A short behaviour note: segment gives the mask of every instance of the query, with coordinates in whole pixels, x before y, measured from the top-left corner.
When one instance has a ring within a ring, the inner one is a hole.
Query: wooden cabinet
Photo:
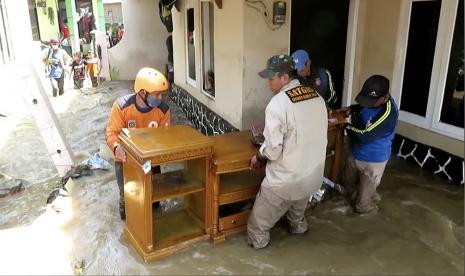
[[[265,173],[264,169],[258,172],[253,172],[249,170],[249,164],[250,160],[257,152],[259,148],[251,144],[251,131],[241,131],[210,137],[214,143],[213,148],[213,156],[211,161],[209,175],[212,186],[212,222],[210,235],[213,243],[223,241],[227,235],[241,231],[246,229],[247,221],[253,202]],[[328,138],[327,153],[325,171],[325,176],[334,181],[338,181],[341,157],[343,149],[343,128],[345,120],[342,115],[332,111],[329,116],[332,120],[328,126]],[[229,209],[224,212],[221,209]]]
[[[212,152],[213,141],[189,126],[181,125],[166,128],[136,129],[124,129],[120,138],[128,159],[123,163],[124,177],[124,188],[126,215],[125,234],[129,242],[145,261],[156,259],[168,255],[197,241],[208,238],[211,225],[211,185],[209,185],[208,170]],[[151,168],[158,165],[181,161],[184,163],[184,169],[177,171],[158,174],[153,174]],[[162,212],[154,203],[181,196],[183,204],[178,209]]]
[[[250,209],[239,210],[230,214],[220,214],[220,209],[224,206],[230,205],[236,203],[241,203],[245,206],[247,203],[243,201],[254,199],[259,189],[259,186],[264,176],[264,170],[257,172],[251,172],[249,169],[249,162],[253,155],[257,154],[258,148],[252,145],[250,141],[251,135],[251,131],[240,131],[210,137],[214,144],[214,152],[209,173],[213,189],[212,202],[212,216],[211,238],[214,243],[225,239],[225,235],[237,232],[245,229]],[[248,207],[252,207],[250,203]]]
[[[340,174],[341,168],[341,162],[342,156],[344,149],[344,126],[346,122],[346,117],[341,113],[339,113],[334,110],[330,110],[328,116],[329,120],[327,137],[328,141],[327,146],[327,154],[325,168],[325,176],[334,182],[338,182]]]

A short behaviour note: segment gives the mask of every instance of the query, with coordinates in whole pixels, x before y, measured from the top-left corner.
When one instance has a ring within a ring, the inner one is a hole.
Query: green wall
[[[56,2],[55,0],[46,0],[46,7],[37,7],[37,14],[40,33],[40,37],[42,41],[49,41],[51,37],[59,37],[59,27]]]
[[[71,40],[74,36],[74,31],[75,33],[74,27],[73,20],[72,6],[71,6],[74,1],[75,0],[65,0],[66,10],[66,14],[68,22],[68,28],[70,32]],[[76,31],[77,33],[77,30]]]
[[[96,1],[98,2],[97,6],[98,8],[99,24],[98,29],[103,32],[105,32],[105,13],[103,5],[103,1],[101,0]]]

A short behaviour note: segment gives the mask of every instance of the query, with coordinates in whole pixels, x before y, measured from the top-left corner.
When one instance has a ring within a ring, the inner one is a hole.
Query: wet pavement
[[[433,175],[396,158],[390,160],[379,190],[382,198],[377,212],[365,215],[356,215],[341,201],[328,200],[306,213],[311,229],[306,235],[289,235],[283,225],[278,225],[271,231],[272,243],[265,249],[256,251],[246,244],[244,232],[231,236],[224,242],[214,246],[206,240],[158,261],[144,263],[127,242],[123,234],[123,225],[118,212],[118,191],[113,171],[94,170],[92,175],[74,180],[74,188],[71,198],[64,199],[62,212],[58,213],[44,204],[50,192],[60,181],[32,119],[23,111],[0,118],[0,128],[13,130],[0,137],[0,172],[24,180],[25,191],[0,199],[0,274],[179,274],[319,274],[370,275],[464,275],[464,203],[463,186],[455,186]],[[111,105],[116,97],[131,90],[131,82],[107,82],[97,90],[67,91],[64,98],[51,99],[71,146],[79,162],[101,149],[104,154],[104,131]],[[171,104],[174,124],[187,122],[185,117],[175,105]]]

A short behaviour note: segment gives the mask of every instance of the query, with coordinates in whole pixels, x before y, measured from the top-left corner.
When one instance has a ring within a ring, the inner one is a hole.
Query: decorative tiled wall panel
[[[192,96],[179,86],[172,84],[171,88],[172,94],[172,100],[175,104],[179,106],[186,115],[189,120],[193,123],[195,127],[205,135],[216,135],[230,132],[239,130],[233,126],[228,122],[220,116],[212,111],[207,107]]]
[[[397,134],[394,140],[392,149],[394,154],[401,158],[402,158],[421,167],[426,170],[433,172],[435,174],[443,177],[454,183],[464,185],[464,159],[450,154],[441,150],[417,142]]]

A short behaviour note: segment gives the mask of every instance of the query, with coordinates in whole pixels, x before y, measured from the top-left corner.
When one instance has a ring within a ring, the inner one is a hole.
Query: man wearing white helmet
[[[134,86],[135,94],[131,94],[118,98],[113,105],[106,129],[106,140],[110,150],[114,153],[115,159],[115,170],[117,182],[120,193],[119,207],[121,219],[125,220],[124,191],[123,169],[122,163],[126,161],[126,154],[122,147],[118,136],[123,128],[149,128],[166,127],[170,125],[171,114],[168,104],[162,100],[162,93],[168,91],[169,87],[169,83],[163,74],[156,70],[151,68],[142,68],[138,73],[136,77]]]

